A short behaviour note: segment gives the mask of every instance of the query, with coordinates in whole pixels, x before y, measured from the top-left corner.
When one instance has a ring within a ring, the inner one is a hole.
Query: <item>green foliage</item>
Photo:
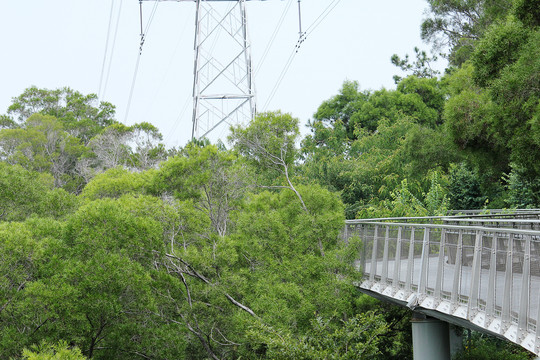
[[[447,48],[449,51],[448,58],[451,65],[459,66],[469,59],[476,46],[478,39],[482,38],[489,26],[507,15],[511,9],[512,5],[512,0],[494,0],[490,1],[482,0],[428,0],[429,5],[428,16],[423,22],[421,26],[421,36],[424,41],[432,43],[435,49],[441,50]]]
[[[229,222],[229,213],[237,208],[247,188],[249,176],[243,162],[235,153],[219,149],[215,146],[211,145],[200,147],[190,144],[184,150],[182,155],[176,156],[163,163],[152,180],[151,192],[162,196],[169,194],[180,200],[193,200],[198,209],[208,217],[214,230],[221,236],[226,235]]]
[[[67,88],[55,90],[40,89],[31,87],[18,97],[14,98],[12,104],[8,109],[9,116],[2,115],[0,122],[0,159],[11,164],[19,164],[27,169],[52,174],[55,180],[55,187],[61,187],[72,193],[78,193],[92,177],[110,168],[124,166],[143,170],[155,167],[159,162],[165,159],[167,154],[164,145],[160,143],[162,137],[157,128],[146,122],[129,126],[118,123],[114,120],[114,107],[110,104],[102,102],[98,104],[96,95],[85,95]],[[13,120],[11,116],[16,116],[18,123]]]
[[[329,127],[339,128],[338,121],[340,125],[344,126],[346,137],[352,140],[353,136],[354,126],[351,122],[351,118],[354,113],[358,112],[369,94],[360,92],[358,82],[345,81],[339,92],[339,94],[321,104],[314,115],[314,121],[308,125],[313,127],[320,123],[323,129]],[[368,123],[364,123],[363,126],[372,130],[376,128],[376,124]]]
[[[49,115],[56,118],[61,122],[71,135],[80,138],[85,144],[103,128],[115,123],[114,117],[115,111],[113,104],[105,102],[98,102],[97,95],[93,94],[88,95],[84,95],[77,91],[67,88],[58,89],[54,90],[42,89],[32,86],[24,91],[20,96],[13,98],[12,104],[8,109],[8,114],[16,117],[19,122],[24,122],[32,115],[38,113],[45,115]]]
[[[167,154],[159,130],[147,122],[128,127],[115,122],[113,106],[69,89],[27,89],[0,118],[0,255],[0,357],[18,359],[123,359],[140,358],[291,359],[411,358],[410,326],[407,311],[388,306],[358,293],[353,284],[359,275],[355,265],[361,239],[351,239],[348,244],[338,241],[345,217],[444,215],[448,209],[468,209],[499,205],[540,207],[540,170],[539,35],[535,0],[429,1],[430,10],[421,35],[437,45],[449,45],[451,63],[458,66],[441,79],[433,78],[427,54],[416,49],[416,63],[394,56],[393,63],[417,75],[400,79],[395,90],[361,91],[357,82],[345,82],[337,94],[321,104],[309,125],[311,132],[298,152],[298,120],[280,112],[261,113],[247,126],[232,127],[233,152],[202,139],[169,151],[169,160],[157,165]],[[481,339],[460,358],[493,358],[496,351],[511,359],[515,352]]]
[[[469,169],[465,163],[460,163],[451,167],[449,177],[450,175],[449,194],[450,208],[455,210],[470,209],[481,209],[485,205],[486,199],[482,194],[479,177],[477,173]]]
[[[275,176],[276,173],[286,173],[297,157],[297,150],[295,146],[296,141],[299,135],[298,119],[294,118],[289,114],[283,114],[279,112],[269,112],[258,114],[255,119],[250,122],[249,126],[245,127],[240,126],[231,127],[231,134],[229,137],[229,142],[233,143],[236,150],[242,155],[260,172],[270,172],[269,176]]]
[[[380,354],[380,337],[388,331],[387,325],[381,315],[377,315],[372,312],[368,312],[345,320],[337,321],[333,319],[325,319],[318,317],[311,321],[311,327],[307,333],[299,338],[287,333],[278,332],[262,325],[251,330],[249,335],[255,341],[261,343],[258,352],[264,352],[267,358],[276,359],[303,359],[308,360],[325,359],[342,360],[375,357]]]
[[[38,211],[43,199],[43,194],[50,189],[50,178],[44,177],[39,174],[28,171],[17,165],[12,166],[0,161],[0,219],[5,220],[21,220]]]
[[[441,73],[437,70],[432,69],[430,63],[437,61],[437,56],[429,57],[425,51],[421,51],[418,47],[415,47],[414,50],[416,58],[415,62],[411,62],[407,53],[405,58],[401,59],[397,54],[393,54],[391,58],[391,63],[405,72],[416,77],[421,78],[432,78]],[[397,85],[402,79],[399,75],[394,75],[394,80]]]
[[[18,127],[17,123],[10,117],[6,115],[0,115],[0,129],[12,129]]]
[[[540,26],[540,2],[537,0],[515,0],[514,3],[513,14],[526,26],[531,28]]]
[[[511,343],[487,336],[483,336],[475,332],[473,336],[470,340],[463,351],[454,356],[453,360],[527,360],[533,358],[529,352]]]
[[[494,135],[488,131],[492,112],[493,105],[490,97],[488,93],[477,86],[472,81],[472,77],[474,69],[471,63],[465,63],[461,68],[448,77],[449,87],[451,90],[452,95],[445,104],[444,115],[446,121],[445,126],[454,142],[459,145],[461,149],[471,149],[476,150],[485,149],[489,151],[494,151],[494,146],[496,142],[493,138]]]
[[[540,178],[538,178],[536,174],[528,172],[522,167],[513,164],[512,169],[508,177],[508,205],[513,208],[517,208],[521,209],[526,208],[538,208],[540,205]]]
[[[49,174],[42,174],[26,170],[18,165],[9,165],[0,161],[0,221],[21,221],[33,215],[47,217],[60,218],[74,211],[78,206],[78,199],[73,195],[68,193],[61,189],[53,190],[53,180]]]
[[[119,252],[133,260],[151,267],[153,257],[152,250],[162,250],[162,229],[158,223],[151,218],[134,215],[127,206],[118,206],[122,204],[112,199],[101,199],[84,205],[68,219],[66,226],[65,241],[75,256],[85,259],[97,252]]]
[[[81,194],[85,198],[91,200],[95,200],[107,197],[112,198],[118,198],[125,194],[131,194],[144,193],[146,188],[148,187],[152,178],[152,172],[134,173],[122,167],[118,167],[107,170],[103,173],[99,174],[95,177],[86,185]]]
[[[500,72],[507,66],[515,62],[519,57],[520,51],[527,41],[528,35],[528,31],[521,23],[510,18],[508,21],[500,25],[495,26],[490,29],[478,44],[472,57],[472,62],[474,66],[473,78],[479,86],[484,87],[499,76]]]
[[[56,344],[49,344],[45,342],[38,346],[33,346],[31,350],[25,349],[23,351],[23,359],[26,360],[85,360],[86,358],[82,354],[79,348],[70,348],[66,341],[62,341]]]
[[[384,199],[378,202],[373,202],[358,213],[356,217],[363,218],[392,217],[431,216],[441,216],[446,214],[449,208],[449,201],[447,191],[447,180],[439,172],[435,171],[430,174],[430,185],[428,193],[421,193],[422,197],[417,197],[413,192],[417,193],[421,190],[413,190],[419,187],[418,184],[409,184],[407,179],[402,180],[401,185],[391,192],[391,199]]]
[[[519,58],[513,63],[508,65],[500,72],[500,76],[492,82],[490,89],[491,96],[497,105],[493,123],[493,131],[497,132],[501,142],[507,144],[510,154],[511,161],[540,175],[540,166],[537,160],[540,155],[540,135],[538,131],[540,122],[540,93],[539,89],[540,83],[540,30],[536,30],[530,34],[528,42],[523,46],[523,50],[519,54]]]

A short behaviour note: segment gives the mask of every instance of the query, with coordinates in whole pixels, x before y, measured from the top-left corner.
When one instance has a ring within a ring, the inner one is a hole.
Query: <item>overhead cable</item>
[[[105,96],[108,85],[108,83],[110,75],[112,63],[114,55],[115,46],[118,32],[121,14],[123,0],[120,0],[117,16],[115,30],[113,38],[113,41],[111,49],[111,53],[109,58],[109,62],[105,78],[105,83],[102,94],[103,98]]]
[[[264,51],[260,62],[259,63],[257,70],[256,70],[254,75],[256,77],[262,67],[273,44],[276,38],[278,33],[281,28],[290,8],[293,3],[293,0],[289,0],[286,5],[277,24],[271,37]]]
[[[340,2],[342,0],[333,0],[327,7],[315,20],[306,30],[304,33],[306,35],[314,31],[322,22],[333,10]]]
[[[107,29],[107,34],[103,59],[101,72],[99,85],[98,92],[98,98],[100,97],[102,86],[103,78],[105,71],[105,66],[107,58],[107,54],[109,46],[110,33],[111,29],[115,0],[111,0],[111,5],[109,17],[109,21]]]
[[[127,121],[130,109],[138,72],[141,57],[144,43],[146,39],[148,33],[159,3],[160,2],[156,1],[153,8],[149,19],[145,28],[144,32],[141,32],[140,36],[140,40],[139,49],[133,76],[132,82],[128,99],[124,121],[125,124]],[[140,12],[141,30],[143,29],[142,10],[142,0],[139,1],[140,7]]]
[[[293,50],[279,76],[264,106],[263,107],[263,111],[266,111],[268,106],[275,95],[280,85],[291,66],[293,61],[301,46],[306,39],[308,35],[314,31],[335,8],[341,0],[333,0],[327,7],[304,32],[300,32],[300,37],[297,42]]]

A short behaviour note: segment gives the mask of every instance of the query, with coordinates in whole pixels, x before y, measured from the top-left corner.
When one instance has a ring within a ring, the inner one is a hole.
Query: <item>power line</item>
[[[110,75],[112,63],[114,55],[115,46],[119,27],[121,13],[123,0],[120,0],[117,16],[115,31],[114,33],[112,46],[111,49],[111,55],[110,55],[108,67],[105,79],[105,84],[104,86],[102,95],[105,96],[108,85],[108,83]]]
[[[313,23],[309,26],[305,32],[305,34],[312,33],[324,20],[335,8],[340,2],[342,0],[333,0],[333,2],[329,4],[325,10],[321,13]]]
[[[295,46],[273,88],[263,108],[265,112],[269,104],[275,95],[280,85],[291,66],[293,61],[301,46],[307,37],[307,35],[311,34],[333,10],[338,5],[341,0],[333,0],[327,7],[315,20],[307,29],[305,32],[301,33],[296,45]]]
[[[184,21],[184,25],[178,39],[172,54],[166,67],[160,80],[152,98],[151,104],[153,105],[161,89],[165,83],[168,75],[171,69],[183,39],[187,25],[187,22]],[[145,115],[147,115],[151,108],[151,105],[147,111],[146,111]]]
[[[105,70],[105,66],[106,62],[108,49],[109,45],[110,33],[112,22],[114,6],[115,1],[113,0],[111,2],[110,14],[109,17],[109,21],[107,30],[107,34],[105,48],[101,71],[100,80],[98,91],[98,98],[100,97],[102,86],[103,78]]]
[[[189,104],[191,97],[187,97],[185,102],[171,129],[167,134],[165,137],[164,142],[167,143],[167,142],[177,129],[179,125],[180,121],[183,117],[184,116]]]
[[[145,29],[140,35],[141,39],[140,40],[139,50],[134,71],[132,82],[125,114],[124,123],[127,123],[127,121],[130,109],[138,72],[141,57],[144,43],[146,39],[146,35],[148,34],[149,29],[157,9],[159,2],[155,2],[155,3]],[[140,12],[141,30],[142,28],[143,21],[142,18],[142,1],[140,1]]]
[[[298,42],[295,46],[288,59],[270,94],[264,106],[263,107],[264,111],[266,111],[269,104],[273,98],[290,67],[298,51],[298,46],[299,48]]]
[[[281,15],[281,16],[267,45],[264,51],[262,56],[257,69],[254,75],[257,76],[257,75],[262,67],[273,44],[278,33],[282,26],[286,16],[293,2],[293,0],[289,0]]]

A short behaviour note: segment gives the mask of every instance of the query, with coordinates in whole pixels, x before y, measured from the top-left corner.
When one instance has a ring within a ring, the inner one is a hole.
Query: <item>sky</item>
[[[184,145],[191,137],[195,15],[195,3],[188,1],[163,1],[158,4],[153,20],[149,23],[154,1],[143,2],[143,23],[148,29],[138,69],[135,71],[139,48],[140,21],[138,0],[18,0],[3,3],[0,19],[0,33],[2,37],[2,53],[0,57],[0,114],[6,113],[12,99],[32,85],[42,88],[53,89],[67,86],[84,94],[94,93],[116,106],[116,119],[129,125],[144,121],[152,123],[159,128],[168,147]],[[395,87],[392,76],[401,72],[389,62],[392,54],[412,54],[415,46],[428,50],[429,46],[420,40],[420,25],[427,7],[426,0],[380,0],[376,1],[338,0],[334,8],[306,38],[274,96],[270,95],[298,40],[298,0],[269,0],[265,1],[247,1],[246,6],[258,110],[280,110],[299,118],[303,134],[307,132],[305,125],[322,102],[337,94],[345,80],[358,81],[362,90],[389,89]],[[334,0],[301,0],[303,29],[312,25]],[[263,56],[288,2],[293,2],[267,56]],[[128,112],[128,104],[135,72],[136,76]]]

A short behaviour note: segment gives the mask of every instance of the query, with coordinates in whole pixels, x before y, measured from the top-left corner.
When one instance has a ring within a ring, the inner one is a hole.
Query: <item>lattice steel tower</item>
[[[143,0],[147,1],[159,1],[196,2],[194,79],[193,86],[193,117],[192,138],[200,138],[204,137],[221,126],[240,123],[246,123],[254,117],[256,109],[251,59],[251,48],[248,37],[246,17],[245,2],[250,0]]]

